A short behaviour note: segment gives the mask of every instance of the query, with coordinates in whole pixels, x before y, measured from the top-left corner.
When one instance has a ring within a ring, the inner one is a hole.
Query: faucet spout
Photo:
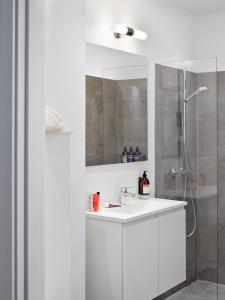
[[[136,197],[136,193],[133,193],[128,191],[129,189],[133,189],[133,187],[121,187],[120,191],[120,195],[119,200],[120,205],[125,205],[126,203],[128,198],[130,197],[134,198]]]

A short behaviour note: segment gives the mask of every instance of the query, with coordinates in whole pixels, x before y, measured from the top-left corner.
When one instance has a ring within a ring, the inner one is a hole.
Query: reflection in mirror
[[[134,162],[147,160],[148,147],[147,116],[147,61],[146,57],[132,54],[95,45],[88,43],[86,49],[86,165],[91,166],[107,164]]]

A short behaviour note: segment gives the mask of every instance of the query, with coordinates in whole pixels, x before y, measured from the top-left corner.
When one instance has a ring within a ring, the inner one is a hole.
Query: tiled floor
[[[225,285],[218,285],[217,287],[217,284],[205,281],[198,280],[193,283],[179,292],[166,299],[169,300],[225,300]],[[218,292],[218,297],[217,295]]]

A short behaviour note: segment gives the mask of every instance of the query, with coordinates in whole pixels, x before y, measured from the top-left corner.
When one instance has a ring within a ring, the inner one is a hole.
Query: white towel
[[[46,107],[45,110],[45,127],[46,133],[57,132],[62,132],[64,129],[64,121],[62,117],[61,117],[59,113],[48,107]]]

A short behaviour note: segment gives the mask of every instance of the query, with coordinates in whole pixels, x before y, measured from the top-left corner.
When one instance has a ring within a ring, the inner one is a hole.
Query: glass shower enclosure
[[[223,121],[225,110],[224,96],[225,72],[217,72],[217,59],[183,61],[157,64],[155,69],[156,89],[156,197],[187,201],[186,216],[187,247],[186,252],[186,281],[179,286],[160,297],[160,299],[181,300],[185,299],[192,300],[202,299],[207,300],[225,299],[225,198],[225,140],[225,121]]]

